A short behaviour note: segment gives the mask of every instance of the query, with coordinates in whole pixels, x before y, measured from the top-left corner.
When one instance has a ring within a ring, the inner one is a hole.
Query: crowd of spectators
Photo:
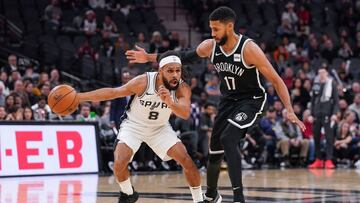
[[[244,158],[244,165],[259,168],[266,166],[287,167],[305,167],[315,159],[315,153],[312,129],[313,116],[310,110],[313,84],[317,77],[317,69],[325,66],[337,83],[339,98],[339,110],[334,129],[336,136],[334,144],[335,150],[335,163],[353,167],[360,157],[360,70],[360,23],[358,13],[360,6],[360,1],[341,0],[333,2],[318,1],[313,5],[306,1],[279,3],[275,1],[260,0],[252,3],[261,9],[265,4],[276,8],[278,15],[272,27],[271,41],[266,40],[266,33],[254,29],[250,13],[245,10],[252,7],[245,3],[235,10],[245,12],[239,16],[246,16],[246,24],[240,19],[237,32],[250,36],[256,40],[285,83],[289,91],[296,115],[306,124],[307,130],[303,133],[286,119],[286,112],[273,87],[264,81],[268,97],[268,107],[258,126],[249,129],[247,137],[240,147]],[[135,45],[142,46],[148,53],[159,53],[169,50],[183,50],[187,48],[185,40],[176,32],[166,32],[149,29],[144,32],[138,32],[133,41],[129,40],[128,33],[118,26],[116,15],[104,15],[103,20],[99,21],[96,11],[105,10],[112,14],[118,11],[127,16],[136,8],[145,12],[154,8],[153,1],[134,1],[141,3],[120,5],[113,1],[89,1],[88,4],[76,5],[70,1],[54,1],[45,9],[44,16],[50,29],[58,29],[57,25],[67,19],[63,11],[71,8],[75,12],[84,13],[84,19],[72,18],[83,31],[84,42],[77,42],[78,36],[74,37],[71,43],[79,45],[75,57],[81,58],[85,57],[97,62],[104,58],[110,58],[115,61],[111,66],[122,67],[116,72],[112,72],[123,84],[133,77],[156,67],[157,63],[137,65],[119,61],[126,50],[133,49]],[[37,73],[32,66],[18,67],[16,55],[10,55],[8,63],[0,71],[0,120],[57,120],[98,121],[104,145],[110,146],[115,137],[113,128],[119,126],[119,119],[129,98],[120,98],[115,101],[83,103],[73,115],[61,118],[51,112],[47,104],[47,96],[53,87],[63,82],[57,66],[53,66]],[[188,81],[192,91],[191,117],[187,121],[177,118],[171,118],[170,122],[185,144],[190,154],[200,168],[205,167],[208,153],[208,144],[217,110],[216,105],[220,98],[219,79],[211,63],[205,60],[191,69],[192,76]],[[129,167],[133,170],[169,170],[177,168],[176,164],[163,162],[146,146],[142,146]],[[208,14],[215,6],[228,5],[230,1],[184,1],[182,6],[196,8],[192,15],[196,20],[194,24],[203,33],[208,32]],[[54,38],[64,34],[57,31]],[[324,6],[318,11],[319,4]],[[122,83],[113,83],[114,87]],[[60,24],[64,29],[67,24]],[[324,30],[317,29],[323,25]],[[93,40],[100,37],[100,41]]]

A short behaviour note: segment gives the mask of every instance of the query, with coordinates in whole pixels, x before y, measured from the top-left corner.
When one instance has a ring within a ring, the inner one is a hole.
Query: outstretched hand
[[[299,126],[302,131],[304,132],[306,129],[306,128],[303,122],[298,119],[294,112],[290,113],[288,113],[287,116],[288,120],[289,120],[293,123],[294,123]]]
[[[130,50],[126,51],[126,57],[129,61],[131,63],[144,63],[148,62],[147,56],[147,52],[142,48],[136,45],[135,46],[136,50]]]

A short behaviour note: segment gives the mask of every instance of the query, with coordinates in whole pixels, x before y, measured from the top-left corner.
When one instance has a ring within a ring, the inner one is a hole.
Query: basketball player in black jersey
[[[228,171],[232,186],[234,197],[234,202],[245,202],[243,190],[241,171],[241,157],[239,149],[239,142],[244,138],[248,128],[256,124],[263,110],[266,100],[266,93],[260,81],[259,72],[274,86],[288,113],[288,119],[299,126],[303,130],[305,130],[305,126],[296,116],[292,107],[288,91],[284,83],[267,59],[262,50],[250,39],[243,35],[234,33],[234,27],[236,16],[235,12],[231,9],[227,7],[219,7],[211,13],[209,17],[211,32],[213,39],[204,40],[195,50],[180,53],[183,61],[193,61],[200,57],[203,58],[207,57],[211,60],[220,77],[222,97],[219,106],[219,113],[215,120],[213,131],[210,142],[210,152],[207,170],[207,190],[205,196],[205,202],[212,202],[219,203],[222,199],[220,195],[217,191],[217,186],[219,175],[221,162],[225,154],[228,165]],[[139,47],[135,47],[138,49],[129,51],[126,54],[131,63],[144,63],[150,61],[156,61],[157,54],[149,54]]]

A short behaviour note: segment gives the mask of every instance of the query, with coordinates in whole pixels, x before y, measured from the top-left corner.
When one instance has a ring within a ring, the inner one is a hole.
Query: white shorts
[[[142,142],[145,142],[162,160],[167,161],[173,159],[167,155],[168,150],[177,143],[182,141],[177,137],[175,132],[172,128],[169,123],[162,126],[156,127],[148,127],[134,123],[128,120],[124,120],[120,127],[119,132],[116,139],[120,140],[119,143],[124,143],[133,150],[133,156],[138,150]]]

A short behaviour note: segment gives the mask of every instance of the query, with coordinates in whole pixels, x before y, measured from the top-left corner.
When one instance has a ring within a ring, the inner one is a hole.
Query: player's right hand
[[[144,63],[148,62],[147,56],[147,52],[142,48],[136,45],[135,46],[136,50],[130,50],[126,51],[126,57],[129,61],[131,63]]]

